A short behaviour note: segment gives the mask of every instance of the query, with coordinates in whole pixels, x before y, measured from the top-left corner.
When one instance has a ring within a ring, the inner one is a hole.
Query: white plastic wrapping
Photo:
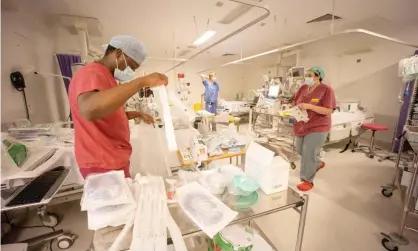
[[[124,204],[135,203],[130,189],[128,185],[125,181],[124,172],[122,171],[113,171],[108,173],[89,175],[87,178],[84,185],[84,190],[81,202],[81,211],[92,210],[96,210],[105,207],[110,206],[114,206]]]
[[[403,77],[404,81],[408,81],[412,80],[416,77],[418,77],[418,55],[416,55],[411,57],[400,60],[398,70],[398,75],[401,77]]]
[[[162,118],[164,122],[165,134],[166,134],[167,144],[169,151],[175,151],[177,150],[177,146],[175,138],[174,129],[171,113],[170,107],[169,106],[167,90],[165,86],[158,86],[160,87],[155,87],[153,90],[154,92],[157,96],[160,103],[160,105],[162,109]]]
[[[237,215],[238,213],[229,208],[207,190],[197,183],[193,182],[178,188],[177,193],[179,204],[182,209],[191,220],[198,226],[211,238],[217,233],[227,226]]]

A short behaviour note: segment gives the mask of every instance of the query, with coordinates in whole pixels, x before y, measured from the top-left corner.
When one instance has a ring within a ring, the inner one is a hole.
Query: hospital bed
[[[234,100],[230,101],[221,101],[219,105],[224,109],[222,110],[227,110],[232,116],[240,118],[240,122],[243,123],[247,122],[248,120],[251,105],[253,104],[253,101],[239,101]]]
[[[327,144],[332,144],[351,137],[355,136],[359,136],[360,132],[360,128],[362,124],[371,124],[374,120],[374,116],[370,109],[358,110],[352,112],[348,112],[340,111],[336,110],[332,115],[332,126],[327,140]]]

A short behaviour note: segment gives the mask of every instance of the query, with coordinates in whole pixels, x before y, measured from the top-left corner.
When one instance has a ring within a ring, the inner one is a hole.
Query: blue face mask
[[[134,80],[135,74],[133,70],[132,70],[130,66],[128,66],[125,57],[122,53],[126,67],[125,70],[122,71],[118,69],[118,63],[116,58],[116,61],[117,67],[114,72],[114,78],[120,82],[127,82],[132,80],[133,78]]]
[[[307,84],[309,86],[315,85],[313,84],[315,83],[313,78],[311,77],[305,77],[305,84]]]

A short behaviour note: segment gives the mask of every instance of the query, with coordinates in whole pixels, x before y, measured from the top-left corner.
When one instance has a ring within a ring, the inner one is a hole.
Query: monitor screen
[[[269,87],[268,96],[270,98],[278,98],[280,89],[279,85],[272,85]]]

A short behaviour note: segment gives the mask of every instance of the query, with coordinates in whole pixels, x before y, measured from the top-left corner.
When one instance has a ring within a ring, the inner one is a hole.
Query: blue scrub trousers
[[[216,115],[217,109],[217,102],[206,102],[205,108],[206,110],[207,111]]]

